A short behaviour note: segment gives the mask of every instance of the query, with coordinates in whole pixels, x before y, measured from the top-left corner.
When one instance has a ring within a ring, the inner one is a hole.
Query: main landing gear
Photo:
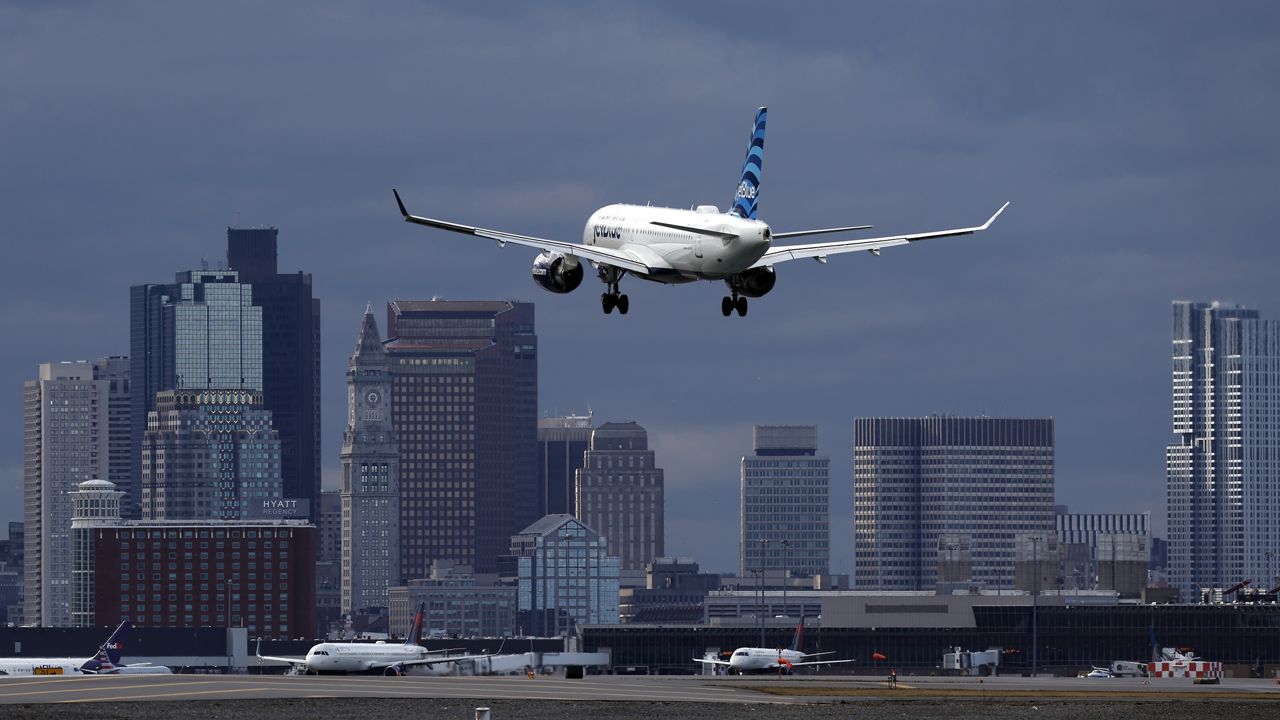
[[[629,307],[629,299],[627,295],[618,293],[614,284],[614,289],[601,295],[602,307],[605,314],[611,314],[615,307],[621,315],[627,314]]]
[[[722,298],[722,315],[727,317],[736,311],[738,316],[742,317],[746,315],[748,310],[748,301],[746,297],[741,295],[735,290],[732,295]]]
[[[601,280],[606,283],[607,291],[601,295],[602,310],[606,314],[611,314],[615,307],[621,315],[626,315],[629,309],[629,299],[627,295],[619,292],[619,283],[625,271],[608,266],[601,266],[598,273]]]

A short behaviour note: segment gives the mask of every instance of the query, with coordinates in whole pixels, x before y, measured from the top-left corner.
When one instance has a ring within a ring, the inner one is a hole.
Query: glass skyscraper
[[[610,624],[618,622],[619,590],[619,558],[610,555],[606,539],[572,516],[560,514],[544,517],[510,538],[510,554],[515,557],[518,576],[518,599],[524,634],[554,636],[582,624]]]
[[[952,545],[967,540],[973,582],[991,588],[1013,587],[1016,537],[1055,538],[1054,487],[1054,421],[1049,418],[1010,419],[1004,418],[932,416],[921,418],[856,418],[854,460],[855,484],[854,523],[855,538],[855,579],[858,589],[929,590],[936,588],[939,562]]]
[[[1245,579],[1263,580],[1264,590],[1279,585],[1280,549],[1280,323],[1261,319],[1257,310],[1209,303],[1173,302],[1173,331],[1172,378],[1174,443],[1166,448],[1168,561],[1169,583],[1182,591],[1185,600],[1197,599],[1200,588],[1225,587]]]
[[[263,390],[262,340],[262,309],[252,304],[252,286],[241,282],[237,272],[225,270],[190,270],[178,274],[173,284],[146,284],[131,287],[130,367],[132,478],[142,477],[142,444],[150,412],[155,408],[157,392],[176,389]],[[141,487],[135,482],[129,489],[127,516],[136,517],[141,503]]]

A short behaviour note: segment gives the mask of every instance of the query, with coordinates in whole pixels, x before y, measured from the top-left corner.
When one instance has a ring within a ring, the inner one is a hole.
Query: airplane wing
[[[623,251],[509,233],[502,231],[469,226],[451,222],[412,215],[406,209],[397,191],[393,189],[399,209],[406,222],[424,225],[450,231],[494,240],[503,246],[507,243],[532,247],[559,253],[570,254],[601,264],[609,265],[642,274],[650,274],[651,268],[635,255]]]
[[[370,669],[382,669],[393,666],[429,665],[455,663],[485,658],[494,657],[492,654],[482,654],[480,655],[470,655],[443,657],[425,658],[379,662],[369,664]]]
[[[286,657],[264,656],[259,653],[256,657],[261,660],[266,660],[278,662],[283,662],[297,665],[306,666],[306,658]]]
[[[812,258],[825,263],[827,256],[858,251],[867,251],[877,254],[884,248],[907,244],[921,240],[971,234],[987,229],[1008,206],[1008,202],[995,212],[987,222],[979,226],[896,236],[774,247],[767,251],[761,259],[754,264],[753,268],[764,267],[791,260],[807,258]],[[797,233],[775,233],[774,238],[791,237],[803,234],[813,234],[815,231],[801,231]]]
[[[261,638],[259,638],[256,645],[255,652],[257,658],[261,660],[268,660],[278,662],[283,662],[292,664],[296,666],[306,666],[306,658],[286,657],[264,656],[260,654],[261,646]]]
[[[814,665],[837,664],[854,662],[854,659],[843,659],[839,660],[824,660],[812,661],[792,662],[791,666],[810,666]]]
[[[714,659],[697,658],[692,659],[696,662],[721,666],[727,666],[731,664],[727,661]]]

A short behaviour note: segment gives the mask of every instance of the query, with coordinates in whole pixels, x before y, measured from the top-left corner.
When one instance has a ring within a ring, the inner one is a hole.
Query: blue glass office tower
[[[176,389],[263,390],[262,338],[262,309],[253,305],[251,286],[242,282],[234,270],[193,270],[178,273],[173,284],[148,284],[131,287],[130,385],[131,407],[132,478],[142,478],[142,445],[149,413],[155,409],[157,392]],[[133,483],[129,490],[128,516],[138,518],[141,501],[141,484]]]

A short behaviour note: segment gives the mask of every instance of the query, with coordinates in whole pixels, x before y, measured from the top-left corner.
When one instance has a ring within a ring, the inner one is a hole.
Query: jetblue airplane
[[[758,298],[770,292],[776,284],[775,264],[808,257],[824,264],[829,256],[863,250],[879,256],[881,249],[927,239],[971,234],[988,228],[1007,206],[1007,202],[982,226],[866,239],[774,246],[773,241],[867,229],[867,225],[779,232],[757,218],[767,108],[758,108],[737,192],[728,212],[722,213],[715,205],[700,205],[690,210],[619,204],[609,205],[594,212],[586,222],[581,243],[532,237],[409,214],[397,190],[392,190],[405,221],[493,240],[503,247],[508,243],[541,249],[532,267],[533,280],[547,291],[563,294],[578,288],[584,277],[583,261],[589,262],[606,289],[601,298],[603,312],[628,313],[629,297],[620,291],[620,281],[627,275],[663,284],[679,284],[701,280],[724,281],[730,293],[721,300],[722,315],[746,316],[749,298]]]
[[[99,648],[97,654],[89,659],[65,657],[61,658],[0,658],[0,675],[15,676],[67,676],[81,674],[172,674],[168,667],[143,663],[121,665],[124,641],[133,626],[127,621],[122,623]]]
[[[832,654],[835,652],[808,653],[802,652],[804,623],[803,617],[797,626],[791,645],[787,648],[740,647],[734,650],[727,661],[707,658],[700,659],[694,658],[695,662],[723,667],[728,674],[744,674],[756,672],[777,672],[781,674],[790,674],[796,667],[850,663],[854,659],[824,660],[813,660],[809,658]]]

